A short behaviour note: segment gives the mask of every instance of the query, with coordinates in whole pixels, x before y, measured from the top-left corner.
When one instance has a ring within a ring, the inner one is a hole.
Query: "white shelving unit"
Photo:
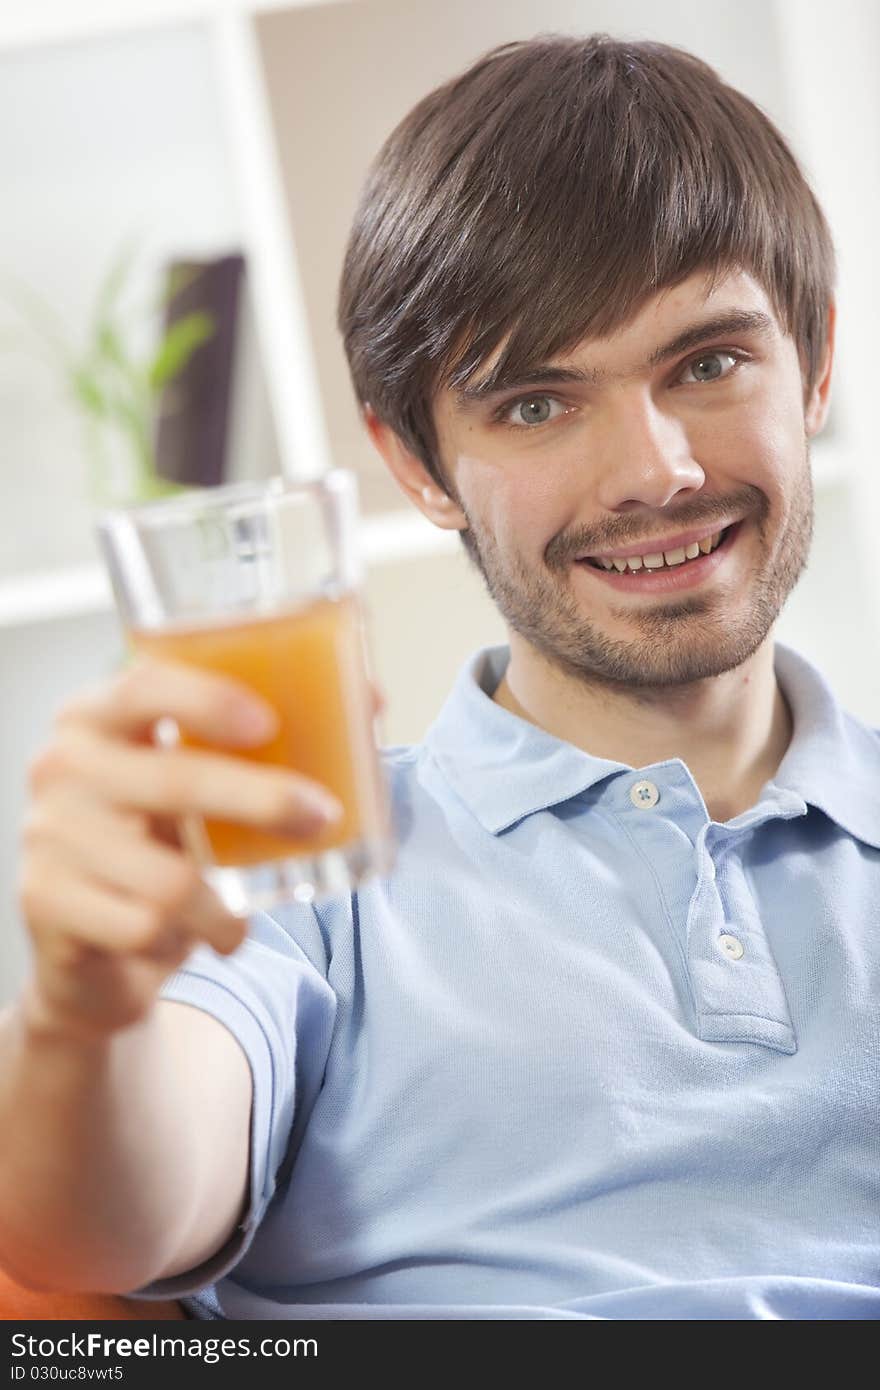
[[[692,49],[758,102],[790,137],[832,221],[841,261],[839,344],[831,428],[813,447],[816,500],[816,555],[784,614],[778,634],[819,660],[853,710],[880,723],[880,674],[871,655],[880,644],[880,570],[874,560],[880,477],[874,458],[874,326],[880,316],[880,286],[869,228],[877,225],[880,184],[879,7],[870,0],[838,0],[832,15],[818,0],[747,0],[735,7],[696,9],[686,0],[392,0],[30,0],[26,6],[0,6],[0,178],[4,183],[4,233],[0,268],[43,283],[73,319],[88,309],[90,289],[140,207],[155,211],[150,272],[167,256],[240,248],[247,259],[255,391],[236,445],[247,469],[309,478],[335,463],[358,471],[363,517],[362,539],[379,672],[389,698],[387,743],[416,739],[439,706],[463,657],[482,641],[503,640],[502,624],[451,532],[440,532],[410,506],[372,452],[360,426],[335,328],[335,293],[345,236],[366,166],[389,130],[420,97],[496,43],[553,30],[660,39]],[[91,516],[77,472],[73,417],[46,385],[0,358],[0,403],[4,408],[4,452],[0,474],[0,662],[5,699],[0,744],[7,790],[0,795],[0,892],[12,888],[25,761],[45,737],[49,712],[60,697],[111,662],[117,641],[108,586],[91,542]],[[21,950],[0,941],[0,1000],[20,964]]]

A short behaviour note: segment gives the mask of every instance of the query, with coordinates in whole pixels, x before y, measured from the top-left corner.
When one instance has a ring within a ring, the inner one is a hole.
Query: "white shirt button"
[[[651,809],[659,802],[660,796],[659,790],[653,782],[643,779],[632,786],[629,793],[631,802],[640,809]]]
[[[732,935],[728,934],[721,934],[718,939],[718,948],[726,957],[732,960],[738,960],[744,955],[744,948],[739,939]]]

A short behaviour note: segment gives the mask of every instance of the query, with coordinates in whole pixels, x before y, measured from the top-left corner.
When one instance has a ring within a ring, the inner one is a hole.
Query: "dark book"
[[[155,435],[156,472],[164,479],[192,486],[221,485],[226,476],[234,361],[241,286],[245,263],[243,255],[236,254],[209,261],[174,261],[168,268],[169,297],[165,315],[166,330],[189,314],[200,311],[208,316],[214,329],[210,337],[197,346],[181,371],[160,390]]]

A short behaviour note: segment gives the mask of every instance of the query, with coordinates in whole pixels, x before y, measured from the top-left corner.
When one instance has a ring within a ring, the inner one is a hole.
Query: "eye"
[[[502,408],[501,417],[505,422],[516,427],[541,425],[565,412],[565,408],[553,398],[545,395],[537,395],[518,399],[511,405],[506,405]]]
[[[727,350],[715,350],[702,353],[688,363],[679,379],[686,384],[704,383],[719,380],[730,374],[730,370],[737,365],[741,359],[739,355]],[[729,370],[723,370],[722,359],[727,359],[733,365]],[[687,372],[694,372],[693,378],[687,379]]]

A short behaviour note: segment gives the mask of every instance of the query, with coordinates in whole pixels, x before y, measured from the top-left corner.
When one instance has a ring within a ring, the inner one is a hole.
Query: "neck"
[[[576,680],[548,664],[538,653],[511,634],[511,661],[492,699],[517,716],[595,756],[639,768],[677,757],[683,759],[697,784],[712,819],[719,823],[733,818],[754,805],[764,784],[774,776],[791,740],[793,725],[790,710],[774,675],[772,637],[738,668],[684,687],[610,694],[607,688]]]

